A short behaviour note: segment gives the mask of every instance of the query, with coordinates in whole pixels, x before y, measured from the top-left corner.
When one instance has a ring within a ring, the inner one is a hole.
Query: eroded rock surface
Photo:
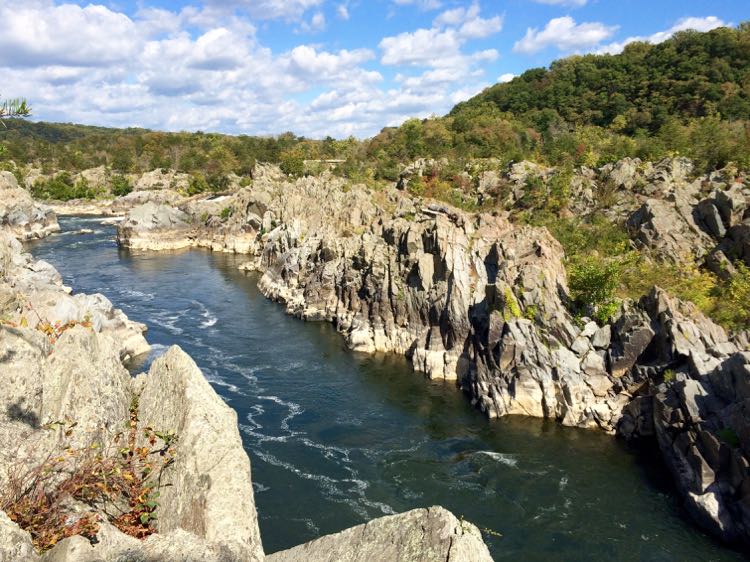
[[[630,437],[658,436],[663,454],[674,471],[679,487],[700,524],[728,540],[748,541],[739,505],[744,505],[744,477],[728,485],[726,460],[705,459],[700,432],[677,438],[683,430],[673,412],[699,408],[719,391],[701,382],[713,372],[735,362],[743,350],[740,336],[731,337],[692,306],[655,289],[639,303],[625,303],[610,325],[574,321],[568,311],[568,292],[561,247],[545,229],[513,225],[501,215],[465,213],[441,203],[412,197],[395,189],[373,192],[327,175],[290,181],[268,174],[221,203],[231,211],[221,220],[215,215],[197,226],[192,210],[192,239],[221,240],[214,249],[227,249],[235,235],[250,258],[241,268],[260,272],[259,288],[266,296],[283,304],[289,313],[305,319],[331,321],[354,350],[398,352],[410,358],[415,368],[434,378],[453,379],[488,416],[523,415],[552,418],[571,426],[598,428]],[[632,160],[585,175],[587,180],[575,188],[596,206],[597,182],[608,182],[616,200],[610,211],[621,220],[628,218],[634,240],[654,253],[699,260],[715,254],[733,234],[738,241],[728,252],[743,252],[744,237],[735,234],[745,222],[747,194],[731,175],[691,180],[692,164],[681,158],[653,164]],[[521,191],[531,175],[549,176],[554,171],[518,164],[495,183],[505,181]],[[699,455],[715,473],[702,470],[700,487],[681,465]],[[702,430],[718,441],[726,426],[702,417]],[[745,400],[737,389],[722,399],[722,411]],[[694,388],[696,382],[704,389],[674,400],[680,384]],[[735,473],[747,474],[745,461],[736,460]],[[733,427],[742,445],[750,436]],[[734,452],[745,459],[739,445]]]
[[[47,264],[40,264],[22,252],[16,240],[3,234],[0,239],[3,270],[0,286],[0,360],[4,382],[0,387],[0,480],[6,484],[11,474],[22,474],[62,454],[63,448],[114,447],[116,435],[123,435],[135,410],[142,427],[149,426],[178,436],[174,463],[167,467],[161,478],[170,479],[172,486],[163,487],[159,508],[158,534],[141,543],[103,521],[96,544],[78,535],[64,540],[42,556],[36,557],[29,535],[0,512],[0,558],[11,560],[40,560],[62,562],[137,560],[145,562],[199,560],[221,562],[260,561],[264,558],[258,527],[250,475],[250,464],[239,437],[236,415],[215,393],[193,361],[176,346],[155,362],[148,374],[133,379],[122,364],[124,343],[128,329],[142,338],[142,327],[131,324],[119,309],[108,316],[103,313],[101,296],[82,295],[78,304],[62,286],[57,272]],[[91,307],[89,319],[51,331],[28,320],[29,310],[45,313],[78,305]],[[70,506],[69,518],[81,517],[83,506]]]
[[[27,190],[19,187],[15,176],[10,172],[0,170],[0,230],[8,231],[15,237],[21,240],[29,240],[45,237],[60,230],[55,213],[50,208],[35,202]]]
[[[268,562],[431,562],[435,561],[456,562],[492,562],[491,557],[478,529],[472,524],[458,519],[445,509],[438,507],[418,509],[397,515],[383,517],[338,533],[326,536],[282,552],[267,556]]]
[[[71,294],[71,290],[64,286],[58,272],[49,264],[41,260],[35,260],[22,250],[20,243],[11,236],[0,232],[0,317],[7,323],[34,328],[41,328],[46,325],[57,330],[69,324],[82,323],[90,324],[94,331],[112,334],[122,360],[132,358],[147,352],[150,348],[143,335],[146,330],[145,325],[131,321],[103,295]]]
[[[139,419],[143,427],[156,427],[175,432],[179,436],[174,463],[165,474],[171,484],[162,491],[161,500],[166,513],[158,519],[159,530],[163,533],[178,529],[188,531],[213,543],[222,543],[236,558],[250,562],[263,559],[252,487],[249,459],[243,449],[237,423],[237,414],[218,397],[191,358],[178,347],[172,347],[154,363],[144,381],[139,402]]]

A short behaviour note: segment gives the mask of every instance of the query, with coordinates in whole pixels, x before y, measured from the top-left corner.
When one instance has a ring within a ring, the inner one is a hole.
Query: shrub
[[[215,193],[227,190],[229,188],[230,182],[229,178],[225,175],[221,174],[211,174],[206,177],[206,182],[210,190]]]
[[[233,215],[233,208],[231,207],[227,207],[221,210],[220,216],[222,220],[226,220]]]
[[[305,169],[304,161],[302,157],[293,153],[286,153],[281,155],[280,162],[280,168],[286,175],[294,177],[300,177],[304,175]]]
[[[577,305],[584,309],[590,309],[597,321],[605,324],[617,309],[618,304],[614,294],[619,286],[621,273],[619,266],[613,262],[594,255],[580,260],[571,266],[569,283],[572,296]]]
[[[716,316],[725,326],[735,329],[750,329],[750,269],[742,262],[735,263],[736,271],[725,284],[718,290],[719,296],[717,303]]]
[[[62,172],[47,180],[38,180],[31,189],[32,195],[38,198],[66,201],[74,199],[91,199],[95,197],[96,193],[94,189],[90,187],[86,179],[82,178],[75,183],[69,173]]]
[[[111,177],[110,182],[112,194],[116,197],[121,197],[126,195],[132,192],[133,188],[127,179],[127,178],[121,175],[115,175]]]
[[[7,474],[0,496],[0,507],[10,519],[29,532],[36,549],[42,552],[51,548],[62,539],[76,535],[94,538],[99,528],[99,522],[103,516],[124,533],[142,539],[155,532],[153,522],[157,516],[159,490],[163,472],[174,460],[173,446],[178,438],[172,434],[158,432],[148,428],[142,432],[148,446],[137,447],[138,421],[138,401],[136,397],[131,405],[127,432],[116,434],[108,444],[93,443],[89,446],[80,448],[64,447],[59,454],[50,456],[38,465],[29,467],[22,462]],[[44,430],[61,430],[65,439],[72,434],[77,423],[66,420],[45,425]],[[88,510],[77,509],[75,502],[87,506]]]
[[[200,173],[196,173],[191,176],[188,187],[187,192],[188,195],[196,195],[208,191],[210,188],[208,184],[204,175]]]

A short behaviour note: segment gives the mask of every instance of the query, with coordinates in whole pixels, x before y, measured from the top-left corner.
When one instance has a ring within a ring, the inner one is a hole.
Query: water
[[[148,340],[155,346],[150,359],[177,343],[193,357],[222,398],[237,411],[245,447],[250,456],[265,552],[274,552],[382,515],[438,504],[503,537],[485,534],[495,560],[737,560],[742,556],[707,537],[687,520],[669,483],[670,478],[653,453],[631,451],[615,439],[596,432],[563,428],[553,423],[520,417],[488,422],[452,384],[433,383],[412,372],[402,357],[358,355],[344,349],[342,338],[327,324],[306,323],[285,315],[282,307],[265,299],[256,289],[257,278],[235,269],[244,258],[198,251],[171,253],[131,253],[117,248],[112,228],[98,225],[99,218],[61,218],[63,234],[28,246],[35,256],[51,262],[78,292],[102,292],[133,319],[149,325]],[[83,227],[96,230],[87,236],[70,233]]]

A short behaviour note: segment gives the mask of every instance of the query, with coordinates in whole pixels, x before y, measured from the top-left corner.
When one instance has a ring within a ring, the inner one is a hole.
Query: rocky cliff
[[[250,462],[241,442],[236,415],[212,389],[194,362],[178,347],[173,347],[154,362],[148,372],[132,378],[122,363],[149,348],[143,336],[146,327],[129,320],[101,295],[71,295],[52,266],[32,259],[9,232],[0,232],[0,361],[4,383],[0,387],[0,560],[63,562],[125,561],[130,562],[248,562],[264,560],[252,487]],[[437,507],[370,524],[371,533],[355,528],[320,552],[368,551],[370,560],[391,560],[389,548],[409,554],[411,560],[432,560],[431,552],[449,553],[452,561],[485,562],[492,560],[477,530]],[[306,561],[315,545],[284,554],[284,560]]]
[[[517,414],[551,418],[571,426],[599,428],[631,438],[655,436],[695,519],[725,539],[750,542],[750,535],[741,506],[750,501],[747,465],[748,436],[738,412],[745,399],[742,385],[725,381],[745,377],[746,337],[729,335],[694,308],[655,288],[638,303],[626,302],[607,325],[571,316],[562,248],[546,229],[512,224],[503,213],[468,213],[434,201],[412,197],[395,189],[371,190],[328,175],[290,181],[271,174],[259,174],[252,187],[240,191],[223,204],[227,212],[204,217],[183,206],[178,229],[170,224],[176,211],[161,208],[135,209],[117,233],[122,246],[159,249],[173,235],[182,247],[200,245],[252,255],[244,269],[260,271],[259,289],[299,318],[331,321],[354,350],[399,352],[430,377],[454,380],[489,417]],[[675,160],[652,165],[626,160],[595,172],[581,170],[571,185],[582,215],[599,207],[592,184],[607,181],[614,202],[608,209],[613,220],[628,220],[634,243],[671,257],[688,250],[697,258],[721,251],[741,256],[728,233],[745,227],[748,190],[732,173],[691,180],[689,161]],[[485,176],[486,197],[520,197],[528,174],[554,174],[531,164],[513,167],[501,180],[517,189],[493,189]],[[721,398],[714,409],[705,410],[703,395]],[[680,393],[680,387],[694,389],[697,383],[703,391]],[[703,446],[710,434],[712,447]]]
[[[24,189],[20,188],[14,175],[10,172],[0,171],[0,229],[9,231],[17,238],[24,241],[44,237],[60,230],[55,214],[50,208],[34,202],[30,194]]]

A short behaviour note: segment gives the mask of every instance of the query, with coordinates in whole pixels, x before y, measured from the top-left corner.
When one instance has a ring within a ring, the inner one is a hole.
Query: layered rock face
[[[651,315],[639,321],[631,315],[630,332],[635,335],[649,329],[654,336],[641,338],[638,348],[647,345],[642,357],[647,358],[627,375],[633,385],[641,385],[636,398],[628,405],[620,422],[619,433],[627,438],[656,438],[664,459],[685,499],[685,506],[698,523],[724,540],[750,545],[750,454],[750,354],[727,340],[726,334],[692,306],[677,302],[664,293],[656,290],[642,301],[642,306]]]
[[[354,350],[398,352],[409,357],[415,368],[434,378],[456,380],[478,407],[492,417],[516,414],[551,418],[569,426],[596,427],[631,438],[655,436],[695,519],[724,539],[750,542],[742,510],[746,500],[748,435],[737,414],[745,400],[742,384],[710,382],[736,372],[748,344],[740,336],[732,338],[692,306],[673,299],[657,288],[639,303],[626,303],[608,326],[573,319],[568,311],[568,293],[561,246],[543,229],[513,225],[500,215],[465,213],[434,202],[418,200],[394,189],[373,192],[329,176],[286,181],[269,173],[232,197],[230,216],[199,221],[192,210],[180,231],[186,240],[222,240],[214,249],[228,249],[235,235],[252,258],[242,269],[261,271],[259,287],[266,296],[284,304],[289,313],[306,319],[331,321]],[[585,172],[574,182],[581,214],[597,208],[595,182],[610,181],[616,202],[609,210],[613,219],[628,219],[635,242],[647,246],[657,255],[675,255],[689,247],[691,260],[714,253],[722,229],[709,218],[718,214],[727,232],[745,221],[747,195],[740,184],[719,186],[720,175],[690,182],[690,163],[679,159],[652,165],[629,159],[590,174],[585,188]],[[553,171],[514,164],[506,179],[519,188],[531,174],[550,175]],[[680,384],[695,390],[697,384],[705,390],[680,394]],[[716,213],[698,195],[708,192]],[[705,448],[706,434],[721,445]],[[121,243],[127,245],[127,232],[120,230]]]
[[[28,240],[42,238],[60,230],[55,214],[50,208],[34,202],[27,190],[19,187],[15,177],[11,172],[0,171],[0,229],[8,231],[21,240]]]

